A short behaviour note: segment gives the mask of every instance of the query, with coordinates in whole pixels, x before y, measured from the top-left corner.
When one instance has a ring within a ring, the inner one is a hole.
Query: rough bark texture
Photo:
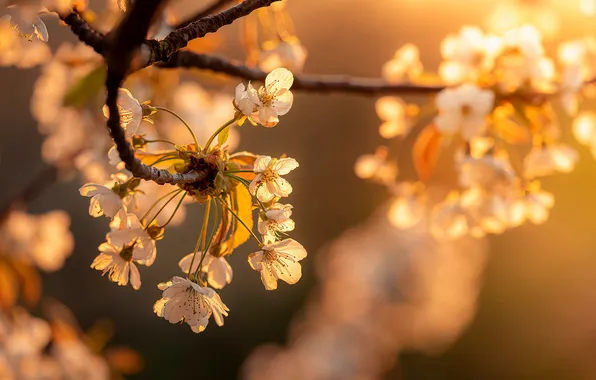
[[[197,21],[203,18],[211,15],[228,4],[231,3],[237,2],[237,0],[217,0],[198,13],[182,22],[176,25],[174,29],[178,29],[186,26],[193,22]]]
[[[74,34],[78,36],[79,40],[91,47],[99,54],[103,55],[105,51],[104,40],[105,36],[101,33],[93,29],[84,19],[74,12],[71,12],[66,15],[59,15],[60,19],[70,27]]]

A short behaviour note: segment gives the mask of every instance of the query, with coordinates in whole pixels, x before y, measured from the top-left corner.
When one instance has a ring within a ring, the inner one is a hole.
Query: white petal
[[[293,74],[288,70],[284,68],[277,68],[267,75],[265,82],[265,86],[268,92],[274,94],[283,89],[288,89],[292,86],[294,79]]]
[[[291,158],[280,158],[272,165],[272,169],[280,175],[285,175],[287,174],[298,167],[299,167],[299,164],[295,159]]]
[[[130,281],[132,286],[134,290],[139,290],[141,286],[141,282],[139,270],[138,269],[134,263],[130,263]]]

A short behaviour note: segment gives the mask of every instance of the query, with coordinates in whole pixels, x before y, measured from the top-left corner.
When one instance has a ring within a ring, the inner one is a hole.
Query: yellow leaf
[[[425,181],[429,179],[436,164],[438,156],[440,152],[440,144],[442,137],[434,125],[431,124],[424,128],[418,135],[413,147],[413,163],[420,179],[420,180]]]
[[[231,206],[237,216],[241,219],[243,223],[239,222],[237,218],[232,215],[229,216],[233,219],[234,231],[225,243],[226,249],[226,255],[232,254],[233,250],[241,245],[249,239],[251,235],[248,229],[253,229],[252,201],[252,197],[245,186],[240,185],[235,187],[233,191],[232,206]]]
[[[4,261],[0,260],[0,308],[5,308],[5,309],[13,307],[15,303],[17,298],[18,286],[18,282],[14,272],[9,264]]]
[[[222,130],[218,135],[218,144],[221,148],[223,145],[228,139],[230,133],[230,129],[231,125]]]
[[[173,166],[184,163],[184,160],[179,157],[177,152],[173,151],[166,151],[162,152],[150,153],[139,152],[135,152],[135,156],[144,164],[155,167],[159,169],[172,169],[173,171]]]
[[[24,301],[31,306],[34,306],[39,301],[41,294],[41,280],[38,272],[33,266],[20,262],[13,262],[13,267],[17,275],[20,286],[21,295]]]
[[[518,120],[514,107],[509,104],[496,107],[492,115],[493,121],[493,128],[498,137],[511,144],[519,144],[528,142],[530,139],[530,133],[528,129],[522,125],[521,121]]]

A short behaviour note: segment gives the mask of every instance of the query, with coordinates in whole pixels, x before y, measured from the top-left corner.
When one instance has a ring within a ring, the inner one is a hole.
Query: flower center
[[[120,253],[120,257],[125,261],[129,262],[132,261],[134,247],[136,243],[134,243],[129,246],[126,246],[122,249]]]
[[[461,112],[462,116],[466,117],[471,115],[472,113],[472,108],[469,104],[465,104],[461,106]]]
[[[272,262],[276,261],[278,257],[278,254],[273,250],[264,250],[264,256],[267,261]]]

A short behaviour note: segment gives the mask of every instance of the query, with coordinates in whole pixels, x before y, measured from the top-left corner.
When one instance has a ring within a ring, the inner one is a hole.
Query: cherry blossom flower
[[[291,218],[292,212],[292,205],[286,204],[275,203],[269,207],[268,207],[266,211],[262,212],[259,218],[258,229],[259,233],[263,235],[267,241],[274,242],[278,234],[288,232],[294,230],[295,224]]]
[[[379,117],[383,122],[379,128],[379,132],[382,137],[389,139],[398,136],[406,136],[409,132],[414,123],[415,119],[419,111],[417,105],[407,105],[401,98],[389,96],[378,98],[375,107],[376,111]]]
[[[397,162],[388,158],[388,147],[381,146],[376,149],[375,154],[368,154],[360,156],[357,160],[354,167],[355,172],[358,177],[364,179],[369,179],[386,184],[392,183],[396,178],[398,174],[398,169]]]
[[[449,88],[442,91],[437,95],[436,104],[439,109],[440,113],[435,119],[435,123],[438,130],[445,134],[452,134],[460,132],[464,139],[469,140],[483,134],[486,128],[485,118],[492,109],[494,101],[494,93],[489,90],[484,90],[473,84],[466,83],[456,88]]]
[[[443,81],[449,85],[461,83],[467,80],[474,80],[478,77],[480,70],[486,68],[481,66],[491,66],[491,59],[485,59],[485,50],[487,46],[484,34],[479,28],[472,26],[463,26],[457,35],[453,34],[448,35],[441,43],[441,54],[444,60],[439,67],[439,73]],[[492,58],[492,55],[487,58]]]
[[[123,206],[123,201],[117,193],[111,188],[103,185],[92,183],[87,183],[79,189],[79,193],[83,196],[90,197],[89,214],[94,217],[98,217],[104,215],[112,219]]]
[[[521,201],[523,205],[526,218],[535,224],[543,224],[548,218],[550,209],[554,206],[555,199],[552,193],[542,190],[539,181],[532,181],[526,188],[525,193]]]
[[[125,221],[115,218],[111,226],[118,225],[122,228],[111,231],[106,237],[107,241],[101,244],[98,249],[101,253],[97,256],[91,265],[92,268],[103,271],[102,275],[108,274],[110,281],[114,282],[121,286],[126,286],[130,280],[132,287],[137,291],[141,285],[140,273],[135,263],[148,266],[152,265],[155,259],[156,252],[155,247],[155,243],[142,227],[136,216],[132,214],[128,214]]]
[[[163,291],[162,298],[154,304],[154,312],[160,317],[162,317],[171,323],[186,322],[191,328],[193,332],[198,333],[204,331],[208,324],[209,318],[213,315],[215,321],[218,326],[223,326],[224,322],[223,317],[228,315],[229,308],[222,301],[220,297],[213,289],[201,286],[185,278],[175,276],[170,282],[158,284],[158,288]]]
[[[142,120],[150,120],[145,114],[142,106],[136,98],[134,98],[130,91],[124,88],[120,88],[117,104],[120,116],[120,123],[122,128],[125,129],[127,138],[129,138],[136,134]],[[109,119],[109,108],[104,104],[103,111],[105,117]]]
[[[292,191],[292,187],[289,182],[279,176],[287,174],[299,166],[298,162],[292,158],[284,158],[274,159],[269,156],[258,156],[254,164],[254,173],[257,174],[250,184],[249,189],[250,193],[258,198],[262,202],[269,202],[278,197],[287,197]]]
[[[470,231],[470,227],[466,211],[462,207],[460,201],[460,197],[457,192],[453,192],[448,195],[446,199],[435,206],[432,211],[430,218],[430,231],[436,238],[451,239],[455,239],[463,237]]]
[[[284,240],[269,244],[263,246],[261,251],[250,254],[248,260],[251,268],[261,273],[261,279],[263,284],[267,290],[273,290],[277,289],[277,281],[282,280],[289,284],[294,284],[298,282],[302,275],[301,266],[298,262],[307,256],[307,252],[301,244],[292,239],[286,239]]]
[[[265,86],[261,87],[257,91],[249,81],[247,89],[243,84],[239,84],[236,89],[235,100],[235,104],[239,111],[249,119],[266,127],[275,127],[279,121],[278,116],[282,116],[289,112],[293,102],[293,94],[289,90],[293,83],[294,79],[292,73],[288,70],[284,68],[278,68],[269,73],[265,80]]]
[[[382,77],[391,83],[397,83],[402,82],[406,79],[410,80],[410,81],[415,79],[421,75],[423,71],[423,66],[420,59],[419,49],[414,45],[409,43],[402,46],[401,48],[397,50],[392,59],[384,64],[382,68]]]
[[[226,257],[217,257],[207,253],[201,265],[201,270],[203,273],[207,273],[207,279],[209,284],[216,289],[221,289],[232,281],[233,276],[233,272],[232,268],[225,258]],[[200,260],[201,253],[198,252],[193,262],[194,253],[190,253],[181,259],[178,264],[180,268],[184,273],[188,273],[189,269],[193,272],[197,270]],[[192,270],[190,267],[192,262]]]
[[[579,158],[577,151],[569,145],[562,143],[554,143],[541,146],[534,146],[524,159],[524,173],[527,178],[532,178],[550,175],[556,172],[561,172],[566,173],[570,172],[574,169],[575,165]]]
[[[392,186],[391,189],[396,196],[391,205],[388,212],[388,218],[392,225],[400,229],[408,229],[417,225],[424,218],[425,207],[424,198],[422,194],[424,188],[422,183],[402,182]]]

